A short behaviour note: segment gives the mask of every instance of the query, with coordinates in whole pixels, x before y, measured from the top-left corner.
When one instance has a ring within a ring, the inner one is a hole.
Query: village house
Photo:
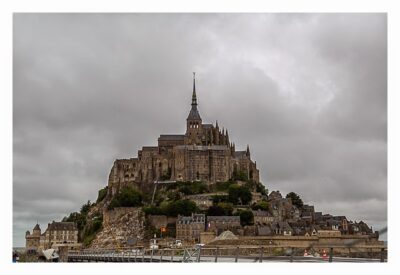
[[[26,250],[31,251],[35,251],[47,249],[52,248],[57,248],[60,246],[68,246],[72,248],[76,248],[82,245],[78,243],[78,229],[76,223],[72,222],[57,222],[53,221],[52,223],[49,223],[47,228],[43,234],[41,234],[41,230],[38,224],[34,227],[32,235],[27,231],[25,236],[26,240]]]
[[[209,208],[209,207],[213,205],[213,197],[216,196],[226,196],[229,194],[225,192],[219,192],[217,193],[210,193],[202,194],[190,195],[183,197],[186,199],[188,199],[196,203],[196,204],[201,210],[205,210]]]
[[[268,201],[270,201],[282,199],[282,195],[281,195],[280,191],[272,191],[268,196]]]
[[[252,196],[252,200],[251,200],[250,204],[254,204],[258,202],[264,200],[262,199],[266,199],[266,196],[265,196],[258,192],[251,192]]]
[[[302,206],[301,211],[300,218],[305,221],[309,224],[313,224],[315,219],[314,215],[315,213],[314,206],[312,205],[303,205],[303,208]]]
[[[300,218],[300,210],[294,205],[293,204],[287,216],[287,220],[290,224],[290,222],[295,222],[299,220]]]
[[[314,215],[314,223],[318,224],[318,223],[322,222],[322,212],[315,212]]]
[[[41,238],[41,245],[44,249],[53,248],[66,244],[72,247],[76,247],[78,243],[78,229],[76,223],[72,222],[57,222],[53,221],[53,222],[48,224],[46,231],[42,234],[43,238]]]
[[[306,223],[304,221],[300,220],[296,221],[288,221],[288,223],[292,229],[292,235],[300,236],[304,236],[306,233],[306,228],[307,230]]]
[[[275,221],[275,217],[268,211],[258,210],[252,211],[254,219],[254,224],[260,224],[258,225],[271,223]]]
[[[218,235],[227,230],[231,231],[235,234],[238,234],[238,229],[241,229],[240,218],[239,216],[207,216],[207,231],[213,231]]]
[[[200,239],[200,233],[205,231],[205,215],[203,214],[195,214],[193,212],[191,216],[184,216],[178,215],[178,217],[176,223],[176,239],[184,240],[189,241],[199,241]]]
[[[270,236],[274,235],[274,233],[271,228],[271,224],[264,224],[262,225],[256,225],[256,234],[259,236]]]
[[[348,234],[348,221],[346,217],[344,216],[334,216],[333,219],[339,222],[339,230],[341,231],[342,235],[344,235]]]
[[[175,229],[177,217],[171,217],[164,215],[149,215],[148,217],[149,223],[157,229],[165,233],[162,235],[169,236],[170,236],[170,233],[175,232],[176,232],[176,227]]]
[[[340,225],[341,227],[341,222],[337,220],[331,219],[326,221],[326,229],[331,230],[339,230]]]
[[[348,224],[349,234],[362,235],[366,235],[373,234],[372,226],[370,229],[367,224],[362,221],[361,220],[358,224],[355,220],[354,222],[350,221]]]
[[[290,198],[281,198],[279,199],[269,200],[270,209],[272,213],[272,215],[278,219],[280,221],[282,221],[291,217],[291,211],[293,206]]]
[[[293,235],[293,230],[289,224],[285,221],[281,221],[279,222],[275,222],[271,223],[271,228],[275,235],[280,235],[289,236]]]

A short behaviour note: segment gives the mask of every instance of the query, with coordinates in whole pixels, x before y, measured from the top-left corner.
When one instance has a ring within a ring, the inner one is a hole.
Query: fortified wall
[[[328,251],[330,247],[334,248],[334,253],[347,256],[351,253],[379,253],[384,246],[383,241],[378,241],[377,238],[365,235],[343,235],[341,236],[331,237],[309,236],[239,236],[238,240],[230,239],[212,241],[206,246],[213,247],[231,248],[242,247],[254,247],[254,249],[250,248],[242,252],[250,254],[253,253],[259,253],[259,248],[263,247],[270,250],[270,253],[273,249],[283,251],[288,248],[299,248],[297,251],[301,253],[302,249],[309,247],[313,247],[314,251],[319,252],[324,250]]]

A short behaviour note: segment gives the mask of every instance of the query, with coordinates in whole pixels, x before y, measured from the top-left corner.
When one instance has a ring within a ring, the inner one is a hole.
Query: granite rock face
[[[121,248],[129,246],[133,246],[141,243],[144,237],[144,224],[145,218],[144,214],[141,210],[141,208],[131,207],[122,207],[111,210],[103,210],[103,228],[96,235],[95,239],[91,242],[90,248],[96,249],[113,248]]]

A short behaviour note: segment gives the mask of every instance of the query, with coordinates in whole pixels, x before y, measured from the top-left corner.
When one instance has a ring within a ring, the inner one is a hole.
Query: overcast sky
[[[299,193],[305,203],[315,204],[316,211],[338,215],[346,215],[348,219],[366,221],[375,231],[387,225],[387,33],[386,16],[381,14],[50,14],[15,14],[14,19],[13,66],[13,246],[25,246],[25,230],[31,230],[38,219],[43,232],[52,220],[60,220],[69,213],[78,210],[87,200],[96,201],[98,190],[107,185],[108,175],[115,159],[135,157],[142,145],[156,145],[159,134],[182,134],[185,130],[185,120],[190,109],[193,71],[197,72],[196,86],[200,113],[204,122],[213,123],[218,120],[220,127],[228,128],[231,141],[235,141],[237,150],[244,150],[247,143],[260,171],[261,180],[269,190],[280,190],[283,195],[291,191]]]

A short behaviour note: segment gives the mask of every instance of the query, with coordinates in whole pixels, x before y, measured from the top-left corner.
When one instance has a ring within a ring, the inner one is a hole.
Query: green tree
[[[75,222],[79,231],[82,231],[84,227],[86,224],[86,216],[81,214],[82,213],[76,212],[72,212],[74,213],[70,213],[68,217],[65,217],[61,220],[64,222]]]
[[[231,216],[233,211],[233,204],[231,203],[219,202],[221,203],[215,204],[213,205],[208,208],[206,214],[209,216]]]
[[[132,187],[128,186],[126,186],[116,195],[115,195],[110,204],[108,208],[112,209],[116,207],[134,207],[141,206],[142,204],[142,194],[138,191]]]
[[[252,212],[248,210],[241,210],[239,216],[240,214],[240,221],[242,226],[249,225],[255,224],[254,223],[254,216]]]
[[[185,195],[189,195],[205,193],[209,191],[208,188],[208,187],[205,183],[201,182],[184,182],[186,183],[182,183],[179,187],[179,192],[181,192],[185,194]]]
[[[175,217],[179,215],[189,216],[192,213],[197,213],[199,210],[195,203],[193,201],[185,199],[186,200],[179,200],[168,203],[162,203],[160,206],[163,211],[166,215]]]
[[[108,186],[107,186],[103,188],[98,191],[98,197],[96,201],[96,203],[100,202],[106,197],[108,189]]]
[[[229,202],[234,203],[232,204],[237,204],[240,202],[244,205],[246,205],[251,201],[252,197],[251,191],[246,187],[245,186],[241,186],[237,184],[234,184],[230,186],[228,190],[228,196]]]
[[[181,194],[179,192],[169,191],[167,194],[167,199],[172,200],[174,201],[182,199],[181,198]]]
[[[171,176],[171,169],[169,166],[168,169],[165,173],[164,171],[164,173],[161,177],[160,179],[163,181],[170,180]]]
[[[164,214],[160,207],[154,206],[144,206],[142,209],[143,212],[147,215],[162,215]]]
[[[228,190],[230,186],[231,185],[235,183],[232,181],[227,181],[225,182],[218,182],[212,185],[212,189],[215,191],[228,191]]]
[[[91,203],[89,199],[86,204],[82,205],[81,210],[80,208],[80,213],[85,216],[86,216],[90,209],[91,205]]]
[[[229,199],[230,198],[226,195],[215,195],[213,196],[212,197],[213,203],[227,202]]]
[[[97,214],[86,226],[83,231],[83,244],[86,246],[88,246],[94,239],[96,235],[100,230],[102,228],[103,216],[98,213]]]
[[[210,206],[207,210],[207,216],[221,216],[225,215],[224,209],[221,207],[217,205],[214,205]]]
[[[291,192],[286,195],[286,198],[290,198],[292,202],[292,204],[299,208],[301,208],[303,206],[303,202],[299,195],[294,192]]]
[[[229,216],[231,216],[233,212],[233,205],[234,204],[225,202],[221,202],[216,205],[224,210],[223,211],[224,215]]]
[[[262,183],[258,183],[256,186],[256,192],[261,193],[263,195],[267,195],[268,191]]]
[[[235,171],[234,169],[233,176],[233,180],[246,181],[249,179],[248,176],[247,172],[245,171]]]
[[[255,210],[265,210],[265,211],[269,209],[269,205],[267,201],[263,200],[264,201],[259,201],[259,202],[253,205],[252,204],[252,209]]]

